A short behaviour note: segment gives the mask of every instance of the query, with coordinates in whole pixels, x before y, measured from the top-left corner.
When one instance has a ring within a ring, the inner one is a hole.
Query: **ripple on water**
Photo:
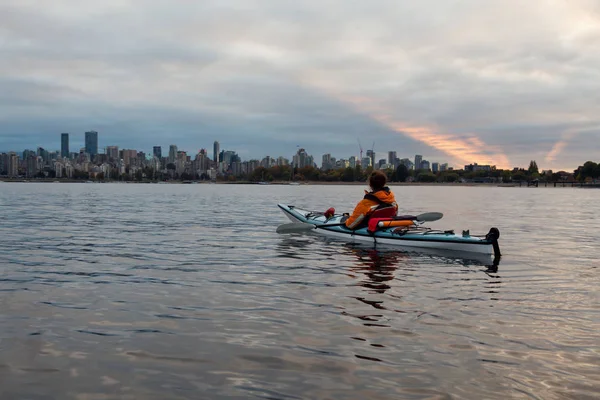
[[[441,210],[445,217],[432,226],[486,232],[491,224],[499,227],[504,256],[499,265],[475,258],[363,248],[312,236],[276,235],[275,226],[286,222],[274,203],[299,204],[321,210],[330,205],[350,209],[361,190],[355,186],[151,185],[60,185],[39,184],[3,184],[0,193],[2,216],[0,250],[0,398],[181,398],[363,398],[594,398],[600,390],[600,322],[597,229],[589,215],[598,215],[598,203],[592,191],[433,187],[396,187],[404,205],[415,204],[415,212]]]

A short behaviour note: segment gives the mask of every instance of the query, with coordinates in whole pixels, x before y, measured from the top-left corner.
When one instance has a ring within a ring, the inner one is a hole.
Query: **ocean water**
[[[403,213],[442,211],[445,217],[429,226],[484,234],[493,226],[500,228],[503,257],[496,267],[488,260],[452,255],[369,249],[312,235],[278,235],[275,228],[288,221],[275,205],[279,202],[319,210],[349,211],[362,195],[363,186],[271,185],[43,184],[0,183],[0,399],[211,399],[240,398],[287,399],[501,399],[508,398],[573,399],[598,398],[600,390],[600,191],[592,189],[403,186],[393,188]]]

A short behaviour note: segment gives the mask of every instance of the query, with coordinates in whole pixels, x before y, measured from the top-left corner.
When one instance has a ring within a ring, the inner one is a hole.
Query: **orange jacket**
[[[395,207],[397,211],[398,207],[396,203],[395,197],[388,187],[384,187],[384,188],[375,192],[370,192],[366,193],[363,199],[356,206],[352,214],[345,222],[346,227],[352,229],[356,229],[364,222],[365,222],[369,214],[370,214],[382,204],[380,203],[385,203]],[[372,197],[376,197],[380,202],[377,201]]]

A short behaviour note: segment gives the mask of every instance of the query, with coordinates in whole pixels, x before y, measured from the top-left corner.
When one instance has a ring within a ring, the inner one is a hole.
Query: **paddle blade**
[[[315,225],[306,223],[298,222],[292,222],[294,223],[289,223],[278,226],[276,230],[277,233],[293,233],[304,232],[309,231],[315,228]]]
[[[424,213],[419,215],[416,217],[417,221],[425,222],[429,222],[436,221],[442,218],[443,214],[439,212],[427,212],[429,213]]]

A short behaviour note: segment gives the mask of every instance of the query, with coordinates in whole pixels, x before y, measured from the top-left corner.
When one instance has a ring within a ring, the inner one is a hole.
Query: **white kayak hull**
[[[354,231],[342,226],[334,226],[341,222],[342,215],[335,215],[331,218],[327,218],[320,213],[316,213],[293,206],[278,204],[279,207],[290,221],[312,224],[316,227],[311,231],[328,237],[345,240],[345,242],[371,244],[375,246],[394,246],[408,248],[432,249],[448,251],[464,252],[491,255],[495,253],[493,241],[488,238],[465,235],[457,235],[452,232],[447,232],[428,230],[420,230],[410,231],[400,234],[393,228],[379,230],[374,233],[369,233],[366,227]]]

